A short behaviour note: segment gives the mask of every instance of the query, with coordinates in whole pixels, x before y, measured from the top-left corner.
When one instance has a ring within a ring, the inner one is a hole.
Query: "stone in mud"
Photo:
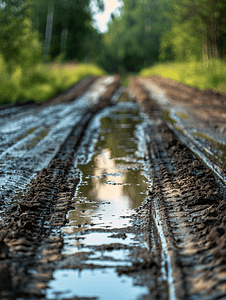
[[[225,125],[221,127],[220,130],[221,133],[225,133],[226,131],[226,125]]]

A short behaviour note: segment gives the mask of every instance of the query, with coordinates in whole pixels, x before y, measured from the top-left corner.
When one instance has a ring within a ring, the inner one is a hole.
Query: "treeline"
[[[104,46],[98,61],[108,72],[138,72],[141,68],[149,66],[158,61],[160,48],[160,38],[167,28],[168,19],[165,15],[165,11],[167,11],[168,7],[164,1],[154,0],[148,0],[144,1],[140,0],[123,0],[123,5],[120,16],[115,16],[112,14],[109,24],[109,31],[103,35],[102,39]]]
[[[41,60],[47,61],[56,60],[75,60],[79,62],[93,62],[98,64],[110,73],[136,72],[155,63],[160,60],[177,61],[202,60],[207,61],[211,58],[226,59],[226,0],[120,0],[123,4],[120,16],[112,14],[108,32],[102,34],[93,27],[93,13],[91,7],[91,2],[98,6],[100,11],[104,9],[103,0],[0,0],[0,56],[7,64],[8,69],[11,73],[18,65],[24,68],[37,64]]]
[[[109,24],[109,30],[102,38],[104,47],[98,62],[109,72],[120,72],[124,71],[135,72],[160,60],[175,61],[198,61],[202,60],[207,61],[212,58],[225,59],[226,55],[226,0],[221,0],[121,0],[124,4],[121,13],[119,17],[113,15]]]
[[[103,70],[92,65],[79,64],[79,68],[76,64],[64,65],[58,63],[67,61],[76,60],[76,62],[90,61],[94,61],[97,56],[97,50],[98,44],[96,40],[100,39],[100,34],[92,27],[93,14],[90,4],[94,1],[100,10],[104,8],[102,0],[4,0],[0,0],[0,104],[29,100],[42,101],[65,89],[85,77],[91,75],[99,75],[103,74]]]
[[[93,0],[0,0],[0,52],[11,68],[16,64],[25,64],[23,63],[33,64],[42,58],[47,61],[59,57],[62,59],[69,60],[75,59],[79,61],[90,60],[94,59],[97,55],[98,51],[98,40],[101,37],[91,24],[93,19],[93,15],[90,4]],[[95,0],[95,2],[101,11],[104,7],[103,0]]]
[[[225,0],[174,0],[170,5],[167,14],[170,21],[170,29],[165,32],[162,37],[160,58],[167,58],[166,49],[170,47],[171,49],[171,59],[184,61],[192,59],[208,61],[210,58],[221,59],[225,59],[226,55],[226,4]]]
[[[95,2],[101,12],[104,8],[103,0],[97,0],[93,1],[89,0],[39,0],[35,1],[33,0],[33,4],[34,12],[33,17],[35,28],[40,34],[41,39],[43,43],[43,49],[44,59],[52,59],[58,56],[67,60],[71,60],[75,59],[78,61],[88,61],[94,59],[98,53],[98,38],[100,37],[97,32],[92,26],[93,14],[90,6],[91,2]]]

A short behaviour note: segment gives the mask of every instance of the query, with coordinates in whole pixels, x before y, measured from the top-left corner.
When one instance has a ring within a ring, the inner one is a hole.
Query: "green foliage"
[[[160,59],[174,59],[179,61],[186,60],[199,60],[203,58],[204,62],[211,58],[226,58],[226,52],[225,48],[226,44],[226,20],[225,16],[226,12],[226,4],[225,0],[175,0],[169,4],[171,7],[167,14],[168,17],[171,21],[171,25],[166,33],[163,34],[161,45],[161,52]],[[166,54],[166,49],[171,47],[171,52],[173,56],[169,55],[169,50]],[[162,0],[166,2],[170,0]]]
[[[161,39],[161,43],[159,59],[162,60],[166,59],[170,60],[183,61],[189,61],[200,60],[202,57],[202,44],[200,44],[200,37],[188,21],[181,24],[173,24],[170,31],[166,32]],[[166,49],[170,47],[171,51],[166,54]]]
[[[60,63],[52,65],[43,65],[42,60],[43,48],[40,40],[40,36],[43,42],[45,38],[46,25],[47,17],[49,17],[49,7],[54,8],[52,41],[50,49],[50,54],[59,62],[71,58],[79,60],[93,61],[99,50],[99,46],[96,42],[100,40],[100,36],[94,29],[91,24],[92,18],[92,13],[90,7],[91,0],[78,0],[76,1],[64,0],[0,0],[0,104],[29,100],[42,101],[62,91],[87,76],[92,75],[103,75],[104,71],[94,65],[89,64],[71,65],[61,65]],[[62,47],[62,31],[67,27],[67,47]],[[103,0],[95,0],[100,9],[103,9]]]
[[[103,75],[106,73],[98,67],[90,64],[70,65],[52,64],[47,66],[41,63],[31,68],[23,68],[19,65],[15,67],[13,72],[11,73],[7,70],[7,66],[1,54],[0,56],[0,104],[13,103],[17,101],[33,100],[39,102],[47,99],[63,91],[77,82],[88,76],[98,76]]]
[[[31,12],[28,5],[28,0],[15,1],[11,0],[5,1],[0,1],[0,18],[1,22],[0,31],[0,52],[3,56],[7,64],[7,68],[10,72],[14,71],[14,66],[20,65],[21,67],[30,66],[35,64],[40,61],[41,57],[42,51],[41,43],[39,41],[38,34],[33,29],[32,23],[30,19]]]
[[[130,72],[138,72],[141,68],[152,64],[158,60],[160,43],[159,41],[166,24],[166,18],[164,15],[164,7],[161,2],[156,0],[152,1],[149,0],[144,2],[142,1],[132,0],[128,1],[124,0],[120,17],[112,16],[112,19],[109,23],[109,31],[103,35],[102,39],[104,46],[101,52],[98,60],[99,64],[109,72],[113,73],[116,72],[120,73],[129,71]]]
[[[7,101],[11,102],[13,101],[12,98],[13,96],[16,92],[16,84],[15,86],[12,82],[11,77],[8,71],[8,67],[2,55],[0,55],[0,87],[1,99],[0,103],[3,104],[7,102]]]
[[[33,20],[35,27],[39,32],[45,49],[46,43],[50,43],[50,53],[43,53],[49,56],[49,61],[60,55],[64,55],[64,60],[69,60],[76,59],[79,61],[94,61],[96,55],[99,36],[91,24],[92,22],[93,14],[90,6],[91,0],[78,0],[74,1],[68,0],[32,0],[34,13],[33,16]],[[103,0],[94,1],[101,11],[104,7]],[[48,24],[47,20],[50,19],[52,12],[52,20]],[[48,37],[46,34],[48,31]]]
[[[153,67],[141,70],[139,75],[146,77],[153,75],[157,75],[163,77],[169,78],[174,80],[197,88],[204,89],[212,89],[220,91],[225,91],[226,81],[226,63],[221,60],[212,59],[208,63],[198,62],[176,63],[177,62],[165,63],[157,64]]]
[[[129,80],[128,76],[126,76],[125,74],[120,76],[120,80],[121,86],[126,87],[130,86],[129,85]]]

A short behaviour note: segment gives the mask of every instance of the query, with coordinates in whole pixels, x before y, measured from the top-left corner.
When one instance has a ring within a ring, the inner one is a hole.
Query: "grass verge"
[[[19,101],[34,100],[32,101],[40,102],[50,98],[68,88],[74,84],[88,76],[98,76],[105,75],[105,71],[95,65],[89,64],[66,64],[54,63],[46,65],[42,63],[27,69],[24,69],[20,66],[15,66],[13,72],[9,73],[7,70],[7,65],[1,55],[0,57],[0,105],[5,104],[10,104]]]
[[[226,93],[226,62],[219,60],[213,59],[205,63],[201,62],[190,62],[178,63],[174,62],[166,63],[160,63],[148,68],[141,70],[139,74],[140,76],[147,77],[153,75],[157,75],[162,77],[169,78],[182,83],[198,88],[202,90],[207,89],[213,89],[213,90]]]

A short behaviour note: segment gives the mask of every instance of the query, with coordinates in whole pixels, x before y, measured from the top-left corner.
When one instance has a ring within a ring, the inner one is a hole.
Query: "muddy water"
[[[73,208],[68,214],[69,225],[61,229],[65,242],[63,252],[65,259],[53,274],[54,280],[50,282],[47,294],[47,299],[63,299],[67,297],[95,297],[90,299],[136,299],[143,295],[147,295],[148,291],[146,287],[135,285],[132,278],[125,275],[118,276],[115,269],[120,266],[130,266],[132,262],[129,256],[130,250],[139,247],[147,247],[146,243],[136,239],[132,224],[131,216],[135,213],[134,209],[138,207],[145,198],[148,182],[144,175],[145,167],[142,150],[142,146],[139,141],[139,137],[144,121],[139,114],[137,105],[129,103],[120,103],[117,107],[109,110],[94,120],[93,126],[96,130],[89,129],[90,134],[86,138],[89,142],[85,141],[77,155],[77,167],[80,178],[80,184],[75,194]]]

